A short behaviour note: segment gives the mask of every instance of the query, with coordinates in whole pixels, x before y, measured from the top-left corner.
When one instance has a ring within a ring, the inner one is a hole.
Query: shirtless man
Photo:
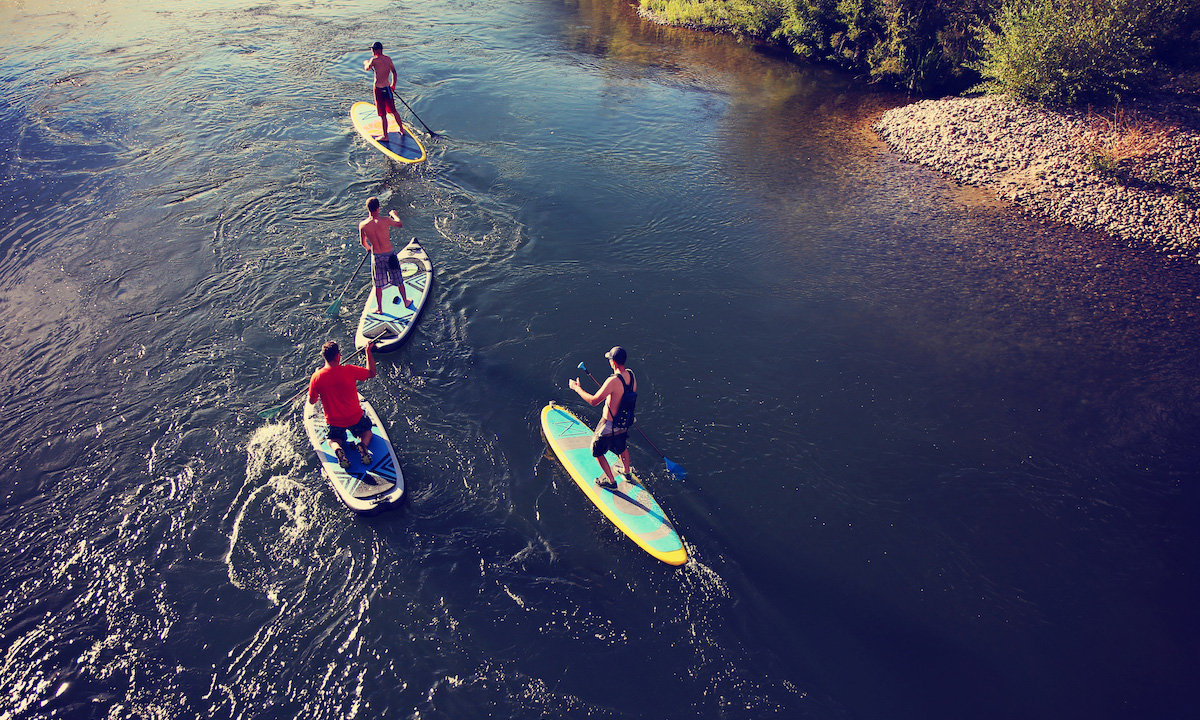
[[[380,203],[376,197],[370,197],[367,202],[369,217],[359,223],[360,239],[362,246],[372,252],[372,272],[378,309],[383,314],[382,295],[383,288],[390,284],[397,285],[402,300],[406,308],[413,309],[413,304],[406,296],[404,282],[396,253],[390,241],[389,233],[391,227],[402,227],[403,225],[395,210],[390,211],[390,216],[381,217],[379,213]]]
[[[375,42],[372,48],[373,57],[364,62],[364,70],[374,70],[374,94],[377,111],[381,118],[382,126],[382,135],[374,138],[384,142],[388,141],[388,114],[389,110],[396,117],[400,126],[398,131],[402,137],[404,133],[403,124],[399,122],[399,114],[396,110],[394,98],[395,86],[398,79],[398,73],[394,64],[390,57],[383,54],[381,42]]]
[[[326,365],[312,374],[310,381],[308,399],[310,405],[322,400],[324,414],[328,427],[328,439],[343,469],[351,466],[344,447],[349,443],[347,431],[360,439],[357,446],[362,464],[369,465],[373,459],[368,449],[372,438],[372,422],[364,412],[358,399],[357,382],[376,377],[376,371],[371,342],[366,347],[367,367],[342,364],[339,347],[335,341],[324,343],[321,352]]]
[[[636,394],[636,381],[631,370],[626,369],[627,354],[624,348],[616,345],[606,355],[614,374],[607,378],[594,395],[582,389],[578,378],[569,380],[568,386],[593,407],[604,401],[605,405],[601,420],[595,431],[592,447],[592,453],[606,476],[595,479],[596,484],[603,488],[617,488],[613,471],[605,457],[605,453],[610,450],[621,458],[621,473],[632,479],[631,467],[627,445],[628,428],[614,427],[613,421],[627,388]]]

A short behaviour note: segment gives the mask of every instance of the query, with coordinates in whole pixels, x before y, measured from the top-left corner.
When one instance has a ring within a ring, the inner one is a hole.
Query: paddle
[[[308,391],[307,384],[306,387],[292,396],[283,404],[260,411],[258,414],[259,418],[269,419],[273,418],[281,412],[291,406],[295,400]],[[360,348],[353,354],[349,357],[352,359],[364,350],[365,348]],[[369,344],[373,345],[375,341],[371,340]]]
[[[394,97],[400,100],[401,102],[422,125],[426,130],[430,136],[435,138],[440,136],[439,134],[431,130],[407,103],[403,98],[393,92]]]
[[[686,477],[686,470],[666,457],[650,440],[641,429],[637,426],[635,421],[634,426],[644,439],[665,462],[666,467],[677,479],[682,480]],[[602,385],[587,369],[584,362],[580,362],[577,368],[584,372],[596,383],[599,389]]]
[[[341,293],[331,306],[326,311],[326,316],[333,317],[339,316],[342,299],[350,285],[370,254],[369,252],[364,255],[362,259]]]

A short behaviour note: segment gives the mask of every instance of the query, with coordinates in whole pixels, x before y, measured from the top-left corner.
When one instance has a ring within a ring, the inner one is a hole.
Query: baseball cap
[[[605,357],[612,360],[618,364],[623,366],[626,362],[627,356],[625,349],[619,346],[614,346],[611,350],[606,353]]]

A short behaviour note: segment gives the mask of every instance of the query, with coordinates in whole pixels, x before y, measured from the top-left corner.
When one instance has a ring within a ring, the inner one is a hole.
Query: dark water
[[[1039,222],[894,157],[868,130],[878,112],[905,101],[827,71],[797,67],[732,40],[646,26],[622,2],[478,2],[9,2],[1,5],[0,316],[3,326],[4,494],[0,509],[0,718],[436,718],[1191,718],[1200,663],[1197,469],[1200,271],[1097,236]],[[337,320],[323,314],[358,264],[355,224],[374,193],[427,245],[439,277],[416,338],[365,387],[398,446],[412,492],[404,508],[369,520],[351,517],[322,482],[293,413],[268,424],[255,414],[301,389],[324,339],[349,341],[367,277],[361,275]],[[619,342],[642,381],[638,417],[652,441],[689,474],[675,482],[646,443],[633,446],[634,463],[676,523],[694,559],[681,569],[659,564],[617,533],[545,454],[536,413],[549,398],[579,406],[565,383]],[[348,105],[366,94],[365,47],[379,38],[401,63],[400,94],[442,138],[422,167],[397,170],[349,131]]]

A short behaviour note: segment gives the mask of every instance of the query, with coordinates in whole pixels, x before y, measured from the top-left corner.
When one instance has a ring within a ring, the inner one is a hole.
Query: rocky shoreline
[[[906,160],[943,171],[962,183],[994,189],[999,196],[1033,213],[1082,228],[1099,229],[1132,245],[1150,245],[1175,257],[1200,260],[1200,108],[1193,99],[1098,112],[1049,110],[996,96],[924,100],[887,111],[873,127],[880,137]]]

